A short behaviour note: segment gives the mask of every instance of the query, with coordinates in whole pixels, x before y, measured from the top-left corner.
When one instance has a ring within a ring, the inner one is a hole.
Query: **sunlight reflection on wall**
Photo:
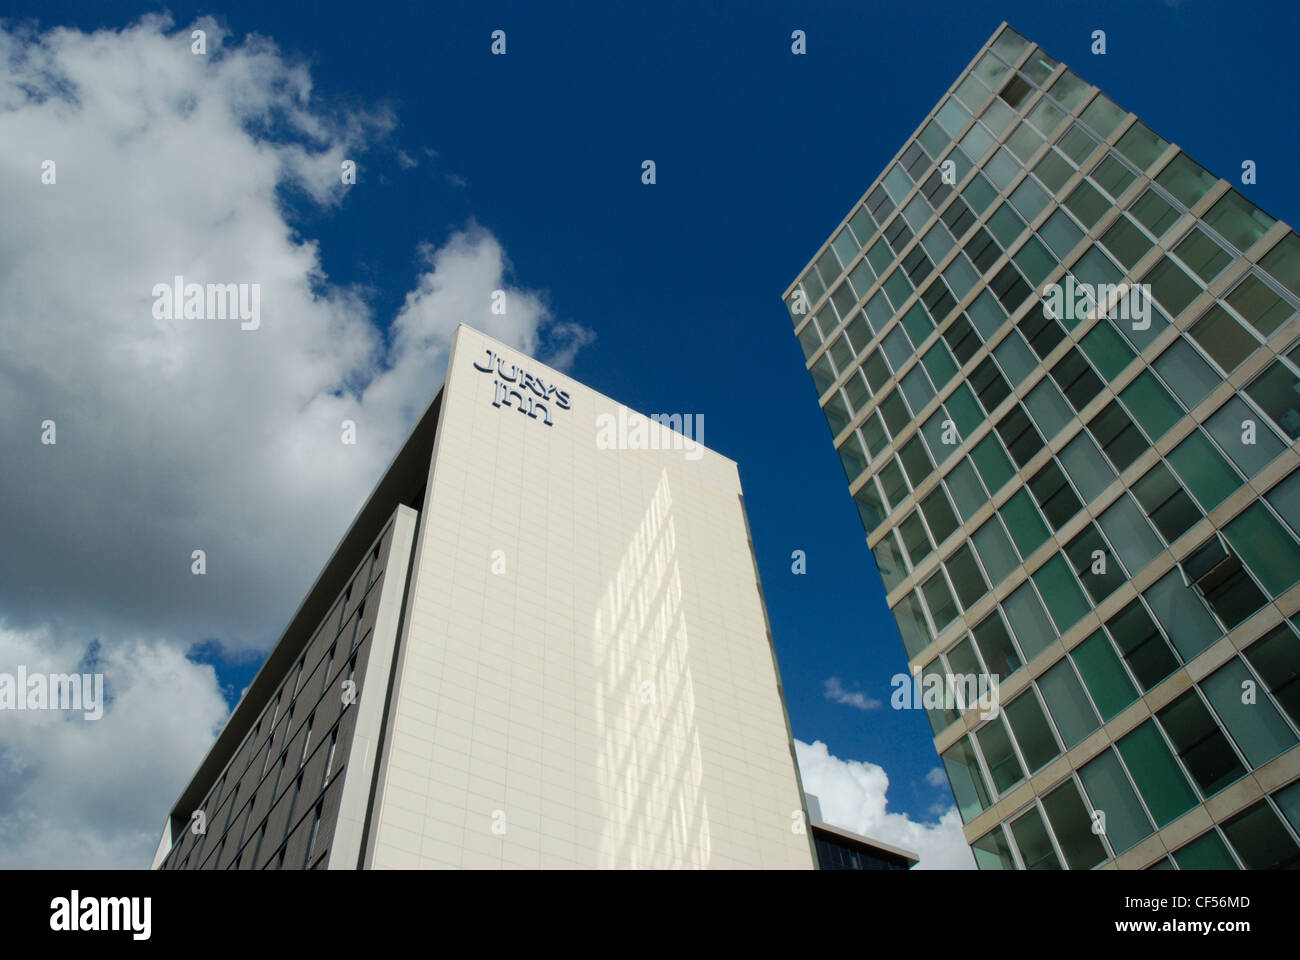
[[[608,817],[597,847],[601,867],[707,867],[710,859],[710,836],[693,687],[688,661],[688,643],[668,477],[665,471],[612,581],[607,585],[594,618],[593,653],[597,679],[596,714],[602,742],[597,761],[598,784]]]

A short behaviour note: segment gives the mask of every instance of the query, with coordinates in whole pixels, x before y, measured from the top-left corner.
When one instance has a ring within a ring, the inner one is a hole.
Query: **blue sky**
[[[519,285],[543,292],[553,316],[595,331],[571,370],[576,378],[638,410],[704,414],[704,443],[738,461],[795,737],[826,742],[834,755],[882,764],[890,777],[890,809],[928,819],[951,795],[925,780],[937,763],[926,719],[920,712],[854,709],[825,698],[828,677],[887,704],[890,676],[907,670],[903,650],[780,296],[1003,18],[1217,174],[1234,178],[1244,159],[1256,161],[1259,183],[1242,189],[1259,207],[1296,224],[1296,12],[1287,4],[1132,1],[1066,5],[1020,2],[754,4],[717,0],[710,3],[606,4],[277,4],[169,5],[178,25],[210,13],[235,34],[260,33],[310,66],[316,108],[387,105],[398,123],[384,144],[358,155],[359,185],[338,208],[320,209],[286,194],[299,233],[315,239],[331,284],[362,284],[381,324],[395,315],[425,267],[413,253],[477,222],[501,241]],[[85,29],[120,27],[157,8],[146,4],[85,2],[61,5],[56,22]],[[236,697],[259,663],[206,644],[192,656],[215,667],[227,698]],[[489,55],[491,30],[507,31],[507,56]],[[808,55],[791,55],[790,32],[807,31]],[[1107,31],[1107,55],[1088,53],[1094,29]],[[807,575],[791,573],[793,550],[806,551]],[[641,184],[641,162],[657,164],[657,184]],[[300,598],[285,598],[285,621]]]

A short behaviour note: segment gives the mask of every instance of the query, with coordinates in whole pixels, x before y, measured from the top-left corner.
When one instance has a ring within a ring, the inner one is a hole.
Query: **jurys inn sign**
[[[553,384],[549,386],[540,378],[529,373],[512,363],[507,374],[503,357],[490,348],[486,348],[486,358],[474,363],[474,368],[481,372],[493,374],[494,393],[492,402],[495,407],[510,407],[513,399],[517,410],[535,419],[539,416],[539,410],[545,425],[553,425],[550,409],[552,401],[559,409],[570,410],[570,394]]]

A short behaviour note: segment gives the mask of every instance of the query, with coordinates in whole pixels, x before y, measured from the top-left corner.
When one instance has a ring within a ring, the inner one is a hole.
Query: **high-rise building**
[[[980,868],[1253,868],[1297,865],[1300,823],[1300,539],[1300,237],[1166,139],[1003,23],[785,294],[785,299],[916,680],[895,703],[922,702]]]
[[[168,869],[499,867],[656,867],[813,868],[814,852],[735,462],[702,447],[698,418],[649,420],[473,329],[461,325],[452,346],[446,380],[340,543],[167,819],[153,866]]]

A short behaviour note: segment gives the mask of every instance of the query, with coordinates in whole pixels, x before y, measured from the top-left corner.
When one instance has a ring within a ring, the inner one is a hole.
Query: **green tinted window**
[[[1103,721],[1107,722],[1136,699],[1137,691],[1132,681],[1124,670],[1109,640],[1102,631],[1098,630],[1074,649],[1071,654],[1096,705],[1102,716]]]
[[[1131,733],[1119,740],[1117,747],[1158,825],[1162,827],[1198,804],[1198,799],[1152,720],[1147,720]]]

